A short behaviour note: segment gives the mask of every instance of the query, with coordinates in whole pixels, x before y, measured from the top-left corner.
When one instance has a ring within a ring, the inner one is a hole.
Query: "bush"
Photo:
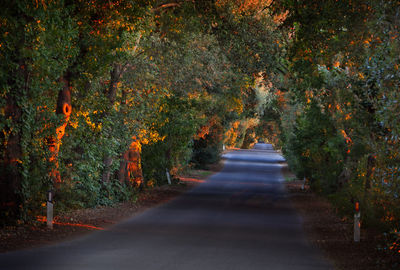
[[[194,165],[196,168],[200,168],[203,169],[207,167],[207,165],[215,163],[219,161],[221,152],[222,150],[222,144],[220,143],[214,143],[209,145],[206,143],[208,143],[207,139],[200,139],[195,141],[194,140],[193,152],[191,161]]]
[[[293,131],[285,134],[286,136],[283,146],[283,152],[291,168],[299,179],[305,177],[310,181],[311,186],[314,190],[326,193],[333,193],[339,188],[338,179],[340,174],[343,170],[343,162],[345,154],[345,146],[343,138],[337,132],[331,120],[327,114],[323,113],[315,103],[311,103],[301,115],[297,119],[294,123]]]

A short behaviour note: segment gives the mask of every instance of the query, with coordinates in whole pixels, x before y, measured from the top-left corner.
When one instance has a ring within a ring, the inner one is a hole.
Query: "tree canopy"
[[[64,0],[16,0],[2,2],[0,6],[0,109],[1,143],[0,202],[2,223],[13,221],[29,221],[41,212],[48,190],[54,190],[60,209],[95,206],[129,199],[143,187],[166,182],[165,169],[174,175],[189,165],[203,166],[218,159],[223,144],[234,147],[249,147],[258,139],[266,140],[282,150],[291,168],[298,177],[307,179],[313,189],[333,198],[344,214],[351,214],[353,201],[361,201],[365,223],[378,224],[385,230],[398,231],[400,217],[399,198],[400,188],[398,147],[399,127],[399,1],[331,0],[322,1],[300,0],[211,0],[207,1],[115,0],[70,1]]]

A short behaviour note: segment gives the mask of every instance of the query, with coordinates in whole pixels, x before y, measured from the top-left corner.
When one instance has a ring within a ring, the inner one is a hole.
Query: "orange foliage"
[[[219,119],[218,118],[217,116],[213,116],[207,123],[200,128],[198,132],[194,137],[195,140],[202,139],[204,139],[210,132],[211,128],[217,124]]]
[[[143,178],[141,166],[141,159],[140,155],[141,151],[141,143],[133,136],[133,140],[129,148],[129,150],[124,153],[123,158],[126,163],[126,167],[120,168],[120,174],[122,175],[122,179],[119,181],[124,181],[131,184],[135,186],[140,186],[143,181]]]
[[[216,5],[220,7],[223,7],[229,4],[233,4],[233,8],[232,12],[236,14],[245,13],[247,14],[253,12],[259,12],[271,5],[272,1],[273,0],[221,0],[217,0]]]
[[[283,107],[285,104],[286,103],[285,98],[285,93],[279,90],[276,90],[275,93],[279,107]]]
[[[342,135],[345,140],[347,147],[347,151],[345,151],[349,154],[351,152],[351,148],[353,144],[353,141],[352,140],[342,128],[340,131]]]
[[[40,0],[40,2],[44,9],[45,11],[47,8],[46,1],[44,0]],[[36,9],[37,8],[39,8],[39,0],[35,0]],[[49,0],[48,3],[50,3],[53,1]]]
[[[61,144],[61,140],[65,133],[65,129],[70,119],[71,111],[72,113],[72,108],[70,104],[69,105],[70,99],[70,90],[68,86],[67,86],[60,92],[59,96],[63,96],[63,102],[60,109],[57,104],[59,112],[57,112],[64,115],[64,119],[61,125],[56,128],[56,133],[55,137],[48,138],[48,144],[49,150],[51,154],[48,162],[54,163],[54,167],[50,173],[50,177],[52,178],[54,183],[61,183],[61,178],[60,174],[58,170],[59,166],[57,158]]]
[[[225,139],[226,137],[225,144],[227,144],[229,146],[233,146],[236,144],[240,131],[239,129],[240,125],[240,121],[236,121],[232,123],[231,122],[231,127],[225,134]]]

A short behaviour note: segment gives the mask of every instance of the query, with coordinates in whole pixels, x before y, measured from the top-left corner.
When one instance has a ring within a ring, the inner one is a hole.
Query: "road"
[[[282,184],[284,180],[280,172],[281,162],[285,160],[267,144],[257,144],[253,150],[239,150],[225,154],[226,161],[223,170],[192,190],[166,204],[149,210],[123,223],[76,240],[38,249],[0,254],[0,269],[12,270],[16,269],[65,270],[83,269],[88,270],[116,269],[161,270],[210,270],[261,269],[265,270],[286,269],[294,270],[333,269],[329,262],[324,259],[318,250],[311,246],[307,241],[301,226],[301,220],[292,207]]]

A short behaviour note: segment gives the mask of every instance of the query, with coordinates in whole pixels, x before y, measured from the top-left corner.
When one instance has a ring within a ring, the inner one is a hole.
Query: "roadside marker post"
[[[171,180],[170,175],[168,171],[168,169],[166,169],[166,173],[168,184],[171,185]]]
[[[52,190],[48,191],[47,210],[47,226],[49,229],[53,229],[53,209],[52,194]]]
[[[355,205],[354,223],[354,242],[360,242],[360,215],[359,202],[356,202]]]

